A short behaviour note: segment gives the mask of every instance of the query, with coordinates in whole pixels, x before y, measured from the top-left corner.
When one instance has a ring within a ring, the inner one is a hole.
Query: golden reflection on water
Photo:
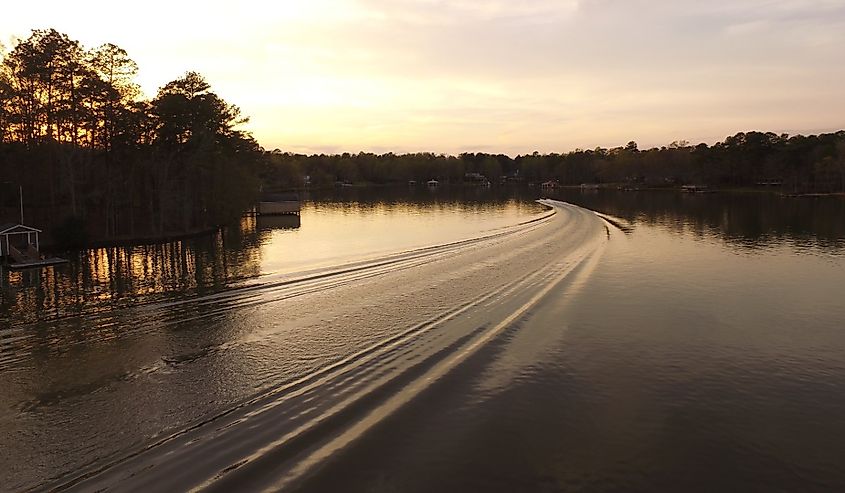
[[[497,203],[433,202],[394,202],[386,201],[310,202],[303,205],[300,228],[273,230],[261,250],[263,273],[275,274],[329,266],[398,251],[457,241],[513,224],[542,211],[536,203],[511,200]]]
[[[0,319],[14,325],[83,313],[98,312],[124,306],[186,296],[224,289],[240,282],[268,274],[282,274],[334,265],[384,253],[460,240],[510,224],[543,210],[531,201],[493,200],[472,202],[429,196],[414,202],[378,199],[326,200],[309,201],[304,204],[301,216],[244,217],[237,226],[227,228],[211,235],[184,239],[161,244],[89,249],[72,256],[68,265],[33,270],[4,272],[0,278]]]
[[[444,190],[344,191],[342,195],[306,196],[301,216],[260,217],[246,216],[238,225],[208,236],[185,239],[163,244],[91,249],[72,257],[69,265],[33,270],[0,273],[0,324],[22,323],[218,290],[260,276],[282,275],[355,261],[387,253],[456,241],[518,222],[542,210],[532,201],[538,191],[526,189],[512,195],[496,195],[484,190],[472,190],[454,194]],[[560,191],[557,198],[622,219],[625,227],[656,226],[675,235],[722,244],[749,253],[786,247],[806,255],[845,256],[845,200],[782,199],[769,194],[683,194],[672,192]]]
[[[153,301],[176,293],[187,294],[221,287],[229,282],[256,277],[260,272],[259,233],[255,217],[244,217],[238,228],[230,228],[205,237],[179,240],[168,243],[127,247],[111,247],[85,250],[72,257],[69,265],[3,273],[0,294],[0,312],[12,323],[21,323],[43,318],[55,318],[86,311],[100,311],[140,301]]]
[[[634,227],[638,224],[657,227],[675,234],[711,242],[724,243],[731,247],[752,253],[757,250],[788,246],[801,253],[812,254],[841,255],[845,252],[845,199],[829,197],[817,198],[785,198],[769,193],[728,193],[694,194],[666,191],[620,192],[612,189],[589,193],[562,189],[554,194],[556,198],[623,219]]]

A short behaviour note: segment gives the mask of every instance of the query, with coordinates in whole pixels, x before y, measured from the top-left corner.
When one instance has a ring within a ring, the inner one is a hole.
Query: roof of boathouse
[[[31,232],[41,233],[42,231],[36,228],[20,224],[12,223],[4,223],[0,225],[0,235],[14,234],[27,233],[33,233]]]

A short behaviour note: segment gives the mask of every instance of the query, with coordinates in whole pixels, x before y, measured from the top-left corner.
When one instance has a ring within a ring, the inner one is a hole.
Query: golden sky
[[[248,128],[265,148],[299,152],[426,151],[450,153],[481,151],[509,153],[560,152],[578,148],[613,147],[635,139],[642,148],[683,140],[712,143],[738,131],[761,130],[794,133],[814,133],[845,128],[845,3],[841,0],[416,0],[146,1],[129,8],[115,1],[51,1],[5,4],[0,20],[0,40],[7,48],[34,28],[56,28],[91,48],[109,41],[125,49],[140,66],[139,82],[150,97],[161,86],[191,69],[204,74],[216,92],[252,118]]]

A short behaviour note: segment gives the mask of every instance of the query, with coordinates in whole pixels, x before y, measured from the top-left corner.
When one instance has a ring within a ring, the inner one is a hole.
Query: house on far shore
[[[682,191],[688,193],[700,193],[709,192],[709,188],[705,185],[683,185],[681,188]]]
[[[427,181],[427,186],[430,188],[437,188],[439,185],[439,181],[435,179],[434,179]]]
[[[541,188],[546,189],[555,189],[559,187],[559,186],[558,182],[550,180],[550,181],[543,182],[541,185]]]
[[[519,176],[519,170],[515,170],[508,173],[503,174],[500,178],[500,184],[511,183],[521,183],[524,181],[522,177]]]

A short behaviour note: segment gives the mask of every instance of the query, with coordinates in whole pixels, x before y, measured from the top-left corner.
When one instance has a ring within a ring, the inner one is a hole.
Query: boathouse
[[[301,205],[298,194],[293,193],[263,193],[257,208],[257,215],[296,215],[300,214]]]
[[[20,224],[6,223],[8,224],[0,224],[0,257],[14,257],[23,255],[25,256],[35,254],[39,251],[39,235],[42,231],[38,229]]]

